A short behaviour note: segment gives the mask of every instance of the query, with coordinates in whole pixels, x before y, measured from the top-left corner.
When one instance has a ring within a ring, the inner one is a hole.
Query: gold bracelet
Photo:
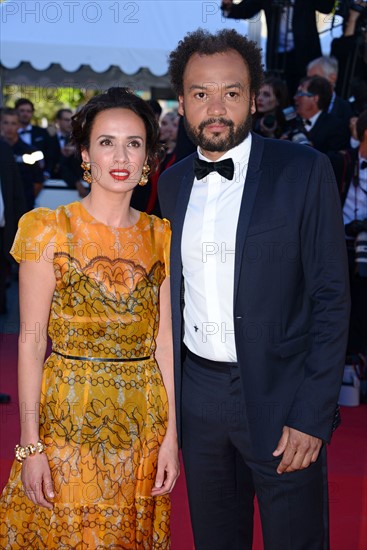
[[[18,462],[22,463],[28,456],[33,456],[37,451],[40,455],[41,454],[45,451],[45,447],[44,443],[40,440],[35,444],[32,444],[32,443],[24,447],[17,444],[14,451],[15,451],[15,457]]]

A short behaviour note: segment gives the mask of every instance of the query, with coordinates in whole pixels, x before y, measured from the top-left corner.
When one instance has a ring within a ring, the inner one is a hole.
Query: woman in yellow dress
[[[19,340],[19,392],[21,436],[11,474],[0,501],[0,549],[74,549],[166,549],[170,547],[169,517],[170,505],[169,496],[179,472],[175,420],[169,282],[169,222],[131,209],[130,200],[135,185],[146,183],[148,171],[157,168],[160,153],[159,131],[154,115],[144,101],[124,88],[113,88],[89,101],[75,116],[73,122],[73,139],[82,156],[86,179],[91,182],[91,191],[84,200],[51,210],[39,207],[22,217],[12,251],[13,256],[19,263],[21,330]],[[44,364],[47,342],[47,330],[52,342],[52,352]]]

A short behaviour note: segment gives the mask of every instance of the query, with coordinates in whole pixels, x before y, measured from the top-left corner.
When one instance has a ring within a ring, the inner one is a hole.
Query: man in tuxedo
[[[345,127],[349,128],[350,119],[353,115],[350,103],[335,93],[335,87],[338,76],[338,62],[335,57],[321,56],[310,62],[307,67],[307,77],[320,76],[326,79],[330,83],[332,90],[332,94],[329,106],[328,107],[327,112],[342,120]]]
[[[4,315],[7,313],[6,294],[6,283],[10,258],[9,251],[16,233],[19,218],[25,213],[26,209],[25,198],[23,188],[13,156],[10,147],[0,139],[0,315]],[[10,400],[10,395],[4,393],[0,393],[0,403],[8,403]]]
[[[335,0],[244,0],[239,3],[235,3],[231,0],[223,0],[222,9],[225,17],[239,19],[249,19],[257,15],[260,11],[264,9],[267,25],[266,67],[268,71],[277,71],[287,82],[290,94],[292,96],[300,79],[305,75],[307,63],[313,59],[321,55],[321,47],[316,22],[316,10],[327,15],[334,9]]]
[[[349,336],[347,350],[347,354],[357,356],[361,354],[367,355],[367,269],[365,247],[367,228],[367,109],[359,115],[356,124],[356,130],[359,143],[359,147],[341,151],[330,156],[338,182],[342,205],[348,255],[351,297],[351,310]]]
[[[6,314],[6,279],[10,258],[9,252],[16,233],[19,218],[26,212],[26,201],[22,181],[21,181],[11,148],[5,142],[0,139],[0,314]]]
[[[42,189],[44,178],[42,170],[39,161],[34,161],[33,155],[41,152],[21,140],[18,132],[19,126],[19,122],[17,113],[15,109],[7,108],[3,108],[2,113],[0,127],[1,135],[11,148],[16,162],[23,185],[27,206],[27,210],[33,209],[35,204],[35,199]]]
[[[83,172],[80,165],[82,161],[77,158],[75,148],[70,142],[72,110],[64,108],[57,111],[55,118],[56,128],[57,130],[55,135],[49,137],[49,152],[47,168],[51,178],[64,180],[70,188],[80,188]]]
[[[332,95],[332,89],[330,84],[325,78],[317,76],[303,78],[294,97],[295,106],[297,113],[302,119],[313,147],[324,153],[341,150],[349,146],[350,135],[348,126],[344,124],[344,122],[327,112]]]
[[[265,550],[319,550],[328,548],[326,472],[326,443],[330,440],[344,364],[349,308],[346,249],[337,188],[328,158],[311,148],[279,140],[265,139],[250,132],[256,97],[262,80],[260,50],[235,30],[224,30],[212,35],[201,29],[187,35],[170,55],[169,71],[189,137],[199,149],[163,173],[159,181],[159,195],[162,214],[172,222],[171,287],[176,397],[179,435],[182,446],[196,550],[250,549],[252,545],[253,499],[258,494]]]
[[[42,161],[41,166],[44,169],[48,162],[49,146],[49,141],[50,137],[46,129],[36,125],[31,124],[34,113],[34,104],[28,98],[19,98],[15,103],[15,109],[18,115],[19,123],[19,127],[18,132],[21,139],[28,145],[33,147],[37,150],[41,150],[44,156],[44,161]],[[46,172],[45,176],[47,177],[50,175]]]

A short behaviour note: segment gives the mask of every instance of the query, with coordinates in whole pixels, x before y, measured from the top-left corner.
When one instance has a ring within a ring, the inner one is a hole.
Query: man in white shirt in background
[[[347,245],[351,294],[351,308],[350,325],[347,352],[349,356],[367,355],[367,109],[359,115],[356,125],[357,136],[360,143],[358,148],[345,150],[330,156],[337,179],[341,198]]]

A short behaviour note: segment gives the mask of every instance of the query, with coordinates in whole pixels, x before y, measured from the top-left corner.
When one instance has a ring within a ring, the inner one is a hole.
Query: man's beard
[[[201,122],[197,128],[190,125],[185,116],[184,119],[184,124],[187,134],[190,139],[196,146],[200,146],[201,150],[212,152],[225,152],[240,144],[248,135],[252,127],[252,116],[250,112],[246,119],[235,129],[233,121],[221,117],[217,118],[211,118]],[[213,133],[213,137],[209,138],[204,135],[204,130],[207,126],[218,123],[225,125],[230,129],[226,137],[220,137],[220,133]]]

